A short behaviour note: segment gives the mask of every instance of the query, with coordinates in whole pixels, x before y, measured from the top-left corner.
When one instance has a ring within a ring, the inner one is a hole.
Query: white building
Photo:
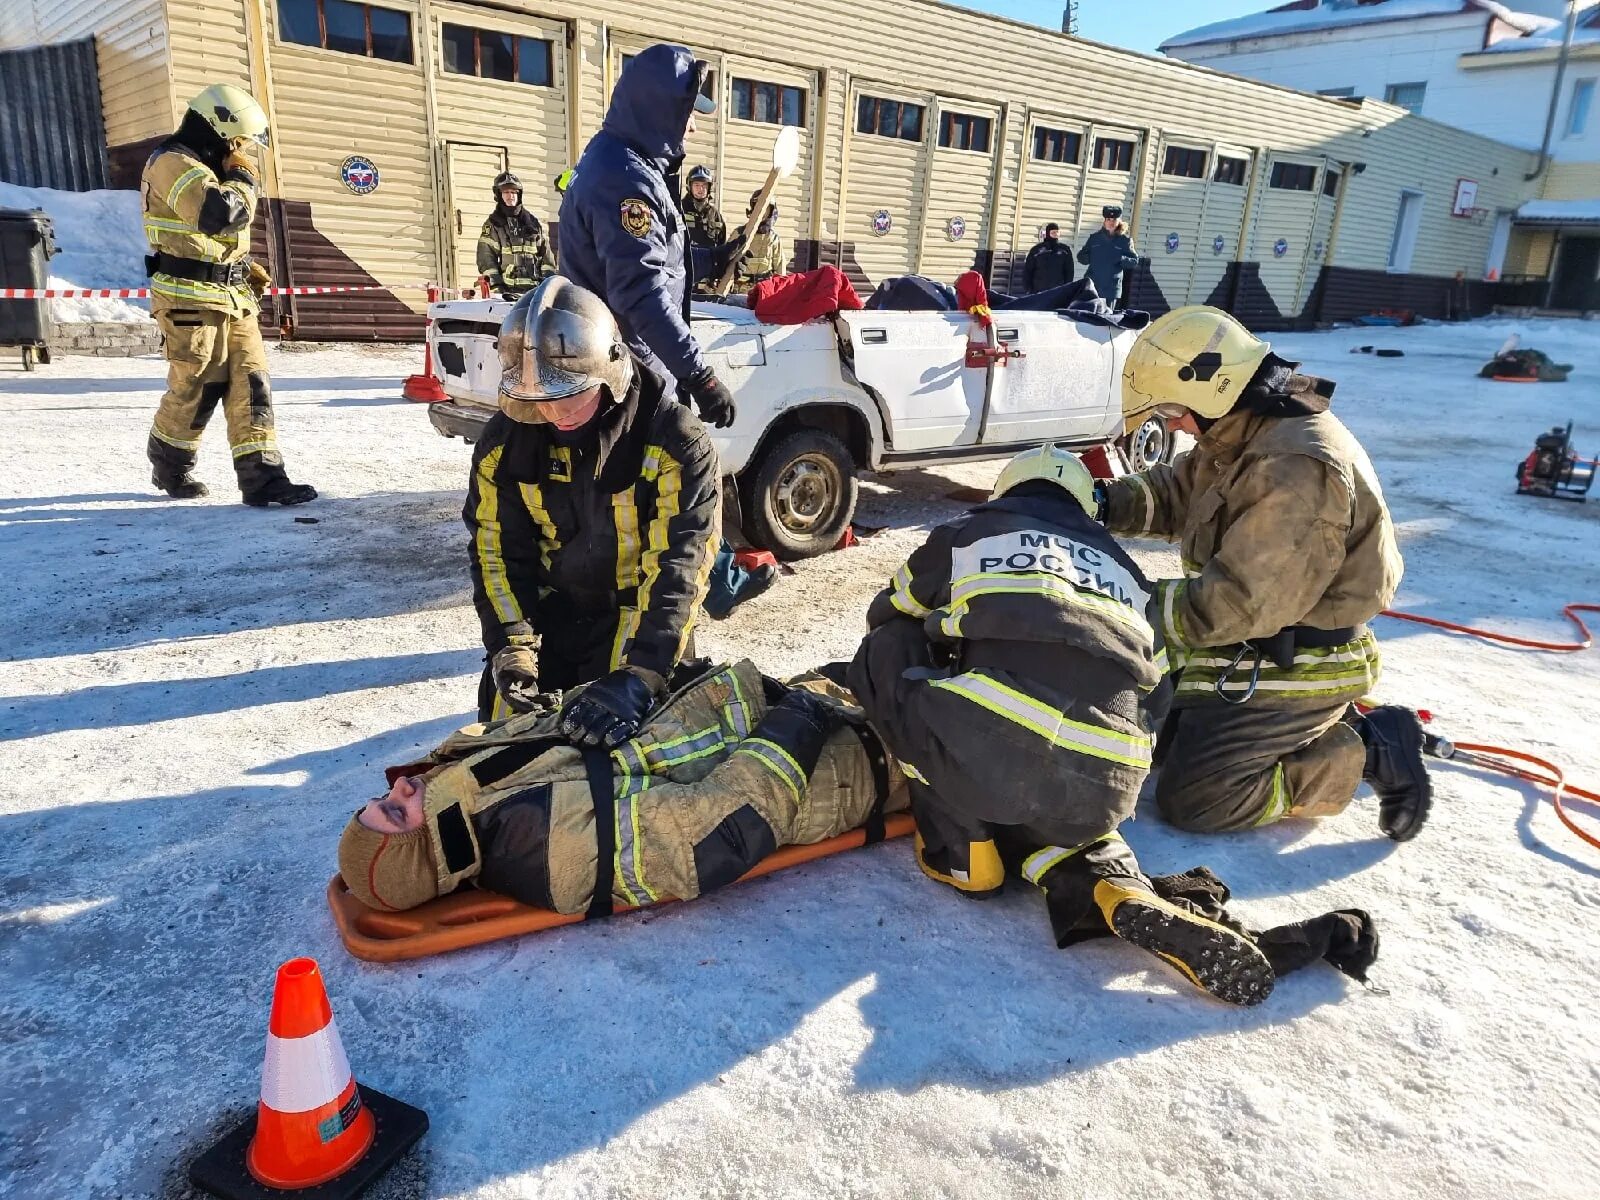
[[[1600,19],[1600,0],[1518,0],[1514,8],[1487,0],[1295,0],[1265,12],[1194,28],[1166,40],[1160,50],[1180,60],[1328,96],[1383,99],[1438,121],[1535,151],[1545,150],[1533,182],[1539,198],[1514,211],[1478,212],[1473,219],[1494,220],[1498,229],[1486,271],[1509,282],[1527,281],[1507,298],[1559,308],[1600,308]],[[1567,19],[1574,25],[1566,64],[1560,63]],[[1464,162],[1461,175],[1470,181],[1476,168]]]

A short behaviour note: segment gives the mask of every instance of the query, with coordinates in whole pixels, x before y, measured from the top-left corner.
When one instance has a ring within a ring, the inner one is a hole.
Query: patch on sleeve
[[[622,229],[635,238],[643,238],[648,235],[652,227],[652,211],[644,199],[630,198],[622,201],[620,208]]]

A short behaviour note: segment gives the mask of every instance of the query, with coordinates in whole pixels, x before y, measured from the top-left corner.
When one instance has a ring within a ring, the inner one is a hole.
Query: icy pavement
[[[469,451],[432,434],[423,409],[394,399],[417,354],[411,349],[272,353],[280,432],[291,472],[324,492],[313,506],[262,512],[234,504],[220,418],[201,455],[210,501],[174,504],[151,493],[142,447],[163,375],[158,361],[69,359],[29,376],[0,376],[0,990],[0,1193],[9,1198],[185,1196],[185,1161],[254,1103],[273,969],[295,953],[319,958],[358,1077],[428,1110],[433,1130],[378,1197],[1096,1197],[1100,1198],[1593,1197],[1600,1171],[1595,989],[1600,949],[1600,856],[1569,835],[1531,789],[1441,767],[1432,825],[1401,848],[1380,837],[1366,796],[1342,817],[1212,840],[1166,830],[1146,807],[1127,834],[1152,870],[1208,863],[1234,886],[1240,911],[1262,926],[1338,906],[1368,907],[1383,924],[1383,954],[1370,992],[1319,966],[1285,980],[1262,1008],[1241,1012],[1208,1002],[1115,942],[1055,951],[1040,902],[1020,886],[990,904],[969,904],[921,879],[903,842],[815,864],[694,903],[423,962],[382,968],[352,961],[337,943],[323,899],[340,827],[382,775],[469,718],[479,661],[458,516]],[[1539,431],[1573,416],[1580,449],[1600,451],[1600,324],[1508,322],[1280,337],[1279,348],[1340,381],[1335,407],[1365,440],[1383,476],[1408,554],[1403,607],[1557,638],[1561,602],[1600,599],[1600,498],[1585,506],[1513,497],[1512,471]],[[1433,709],[1447,734],[1530,748],[1600,781],[1600,658],[1508,651],[1386,621],[1384,697]],[[870,597],[929,526],[959,510],[947,494],[994,477],[982,466],[867,486],[860,519],[886,532],[801,570],[702,639],[706,650],[784,672],[851,653]],[[1501,386],[1471,377],[1510,331],[1578,368],[1569,385]],[[1347,353],[1364,342],[1405,349],[1402,360]],[[1149,566],[1173,570],[1170,550],[1139,545]]]

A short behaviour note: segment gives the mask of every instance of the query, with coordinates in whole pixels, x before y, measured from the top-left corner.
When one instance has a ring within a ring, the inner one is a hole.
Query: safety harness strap
[[[596,844],[596,874],[590,903],[585,915],[587,919],[609,917],[614,913],[613,901],[616,849],[616,809],[611,757],[595,750],[582,754],[591,794]]]
[[[862,827],[865,835],[865,844],[869,845],[885,839],[885,809],[889,788],[887,756],[881,741],[868,724],[862,723],[849,726],[860,741],[867,757],[874,781],[875,797],[873,805]]]

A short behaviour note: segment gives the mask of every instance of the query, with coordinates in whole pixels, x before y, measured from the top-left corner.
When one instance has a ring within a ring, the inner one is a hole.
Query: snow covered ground
[[[48,262],[50,288],[117,289],[147,287],[143,259],[150,250],[143,233],[139,192],[132,190],[105,190],[80,193],[41,188],[29,188],[0,181],[0,208],[43,210],[51,219],[57,252]],[[148,301],[97,297],[50,300],[51,311],[56,322],[134,322],[150,320]]]
[[[458,516],[469,452],[432,434],[422,408],[395,399],[416,350],[272,351],[280,431],[292,474],[324,492],[307,508],[256,512],[235,504],[219,419],[201,457],[210,501],[169,503],[148,489],[143,442],[163,377],[159,361],[70,359],[0,384],[0,915],[0,1195],[21,1198],[186,1196],[185,1162],[254,1103],[274,967],[296,953],[322,962],[348,1054],[362,1080],[427,1109],[433,1124],[418,1153],[373,1193],[382,1197],[1091,1197],[1561,1197],[1590,1200],[1600,1168],[1594,965],[1600,958],[1600,857],[1568,834],[1533,789],[1441,766],[1432,825],[1404,847],[1378,835],[1370,797],[1339,818],[1211,839],[1174,833],[1146,806],[1127,834],[1152,870],[1208,863],[1234,886],[1239,910],[1263,926],[1341,905],[1368,907],[1383,925],[1383,954],[1370,992],[1319,966],[1285,980],[1265,1006],[1244,1012],[1208,1002],[1130,948],[1110,941],[1055,951],[1040,901],[1020,886],[989,904],[969,904],[920,878],[903,841],[844,856],[682,906],[413,964],[365,966],[340,947],[323,901],[340,827],[397,763],[469,719],[479,661]],[[1458,327],[1281,336],[1278,347],[1341,381],[1335,407],[1365,440],[1384,478],[1408,555],[1403,607],[1555,638],[1561,602],[1600,599],[1600,507],[1513,497],[1512,470],[1541,430],[1574,416],[1581,449],[1600,450],[1600,324],[1496,321]],[[1515,652],[1386,621],[1384,697],[1433,709],[1444,733],[1534,749],[1600,781],[1600,660]],[[706,649],[783,673],[852,652],[867,601],[931,524],[959,511],[949,492],[993,479],[992,465],[868,485],[860,520],[886,531],[800,571],[703,638]],[[1475,368],[1513,331],[1577,368],[1571,384],[1518,387],[1474,380]],[[1140,543],[1136,552],[1155,571],[1176,569],[1169,549]],[[1404,348],[1402,360],[1348,354],[1363,342]]]

